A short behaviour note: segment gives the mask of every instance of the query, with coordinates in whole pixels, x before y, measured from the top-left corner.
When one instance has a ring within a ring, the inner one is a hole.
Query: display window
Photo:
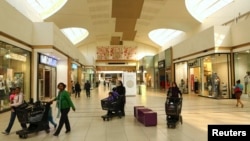
[[[178,62],[180,63],[176,63],[175,66],[175,80],[182,93],[187,94],[188,92],[188,84],[187,69],[187,62]]]
[[[30,96],[30,59],[31,53],[28,51],[13,45],[0,41],[0,111],[7,109],[9,109],[9,96],[10,90],[16,87],[20,87],[22,92],[24,93],[25,100],[29,102]]]
[[[200,58],[196,59],[190,60],[187,62],[188,66],[188,82],[189,92],[197,94],[200,94],[201,92],[201,63]]]
[[[230,98],[231,96],[229,89],[231,88],[229,84],[229,80],[231,80],[230,75],[230,55],[228,54],[214,54],[206,56],[205,56],[195,59],[189,60],[186,62],[181,62],[175,63],[175,80],[178,85],[178,86],[183,93],[193,93],[201,96],[215,98]]]
[[[235,81],[240,80],[242,85],[243,85],[243,97],[250,97],[250,66],[249,62],[250,58],[250,51],[248,50],[247,50],[237,53],[234,54],[234,58],[235,72]]]
[[[229,67],[230,63],[230,55],[228,54],[215,54],[207,56],[201,58],[201,73],[200,77],[201,83],[201,90],[200,95],[215,98],[228,98],[230,97],[229,90],[229,82],[230,78],[229,77],[230,72]]]

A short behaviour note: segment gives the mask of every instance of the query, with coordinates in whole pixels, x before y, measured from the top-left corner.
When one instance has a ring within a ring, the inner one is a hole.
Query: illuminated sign
[[[51,57],[44,55],[40,54],[40,63],[41,63],[51,66],[56,67],[57,65],[57,60]]]
[[[78,65],[77,67],[77,64],[72,64],[72,69],[77,69]]]
[[[165,69],[165,60],[160,60],[162,61],[158,61],[158,69]]]

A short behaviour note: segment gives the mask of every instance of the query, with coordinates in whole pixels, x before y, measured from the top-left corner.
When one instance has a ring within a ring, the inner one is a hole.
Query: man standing
[[[86,90],[86,96],[89,97],[90,97],[90,91],[91,85],[88,79],[84,85],[84,89]]]
[[[120,96],[121,101],[120,108],[120,109],[122,116],[125,116],[125,110],[124,110],[126,102],[126,89],[123,84],[122,81],[118,80],[117,84],[116,91]]]

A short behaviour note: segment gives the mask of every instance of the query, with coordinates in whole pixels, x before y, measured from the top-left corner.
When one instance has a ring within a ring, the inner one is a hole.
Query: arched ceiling
[[[60,29],[70,27],[81,27],[87,29],[90,35],[76,46],[83,46],[91,43],[102,42],[108,42],[112,45],[120,44],[122,40],[123,41],[129,41],[142,43],[152,47],[161,48],[149,39],[148,34],[151,30],[162,28],[168,28],[173,29],[180,30],[184,32],[188,32],[197,27],[200,23],[191,16],[188,12],[186,8],[184,0],[69,0],[60,10],[50,17],[44,20],[50,22],[54,22]]]

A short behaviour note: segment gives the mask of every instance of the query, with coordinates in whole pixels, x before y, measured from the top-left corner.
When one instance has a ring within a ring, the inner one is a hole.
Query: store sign
[[[162,61],[158,61],[158,69],[165,69],[165,60],[160,60]]]
[[[41,63],[51,66],[56,67],[57,65],[57,60],[51,57],[44,55],[40,54],[40,63]]]
[[[193,61],[189,61],[188,64],[189,67],[196,67],[200,66],[200,64],[199,60],[191,60]]]

